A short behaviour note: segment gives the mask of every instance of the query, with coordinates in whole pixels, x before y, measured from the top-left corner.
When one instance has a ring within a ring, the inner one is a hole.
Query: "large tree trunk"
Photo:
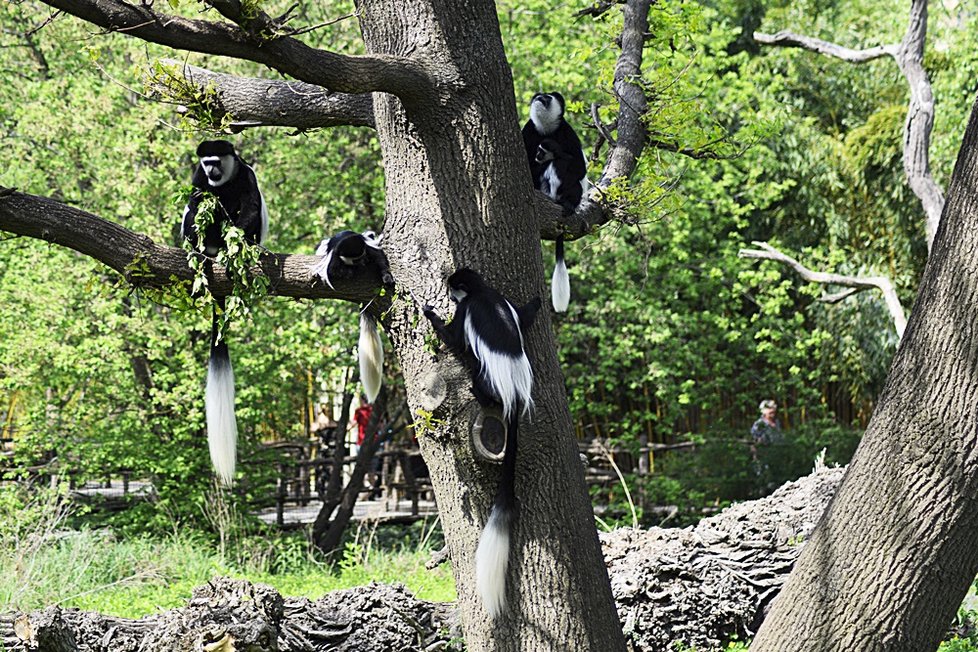
[[[950,185],[947,202],[912,315],[872,421],[841,485],[751,647],[752,652],[788,651],[792,652],[853,650],[905,652],[935,650],[978,570],[978,509],[978,336],[978,274],[974,273],[978,249],[978,196],[978,107],[971,116]]]
[[[572,428],[549,315],[542,310],[527,340],[534,370],[536,411],[521,425],[516,496],[521,506],[511,546],[511,565],[507,585],[508,611],[493,624],[475,593],[474,560],[478,536],[488,515],[499,476],[498,467],[475,458],[468,433],[478,408],[469,390],[471,381],[456,360],[446,354],[433,355],[426,341],[432,331],[416,318],[424,302],[433,304],[443,314],[451,314],[445,278],[460,266],[473,267],[518,305],[544,292],[539,227],[520,134],[511,74],[502,46],[494,3],[486,0],[459,3],[440,0],[406,3],[366,0],[357,4],[369,53],[409,56],[429,64],[440,79],[437,103],[417,106],[385,94],[375,94],[374,114],[387,177],[386,245],[394,278],[408,293],[396,302],[385,324],[403,370],[411,412],[435,412],[434,429],[418,433],[421,449],[429,467],[455,574],[468,649],[477,650],[546,650],[554,648],[608,652],[625,648],[604,567]]]

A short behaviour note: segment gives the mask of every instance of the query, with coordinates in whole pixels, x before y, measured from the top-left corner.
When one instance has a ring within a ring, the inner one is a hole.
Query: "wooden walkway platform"
[[[352,519],[358,521],[401,523],[411,522],[429,516],[438,514],[434,500],[418,500],[418,514],[412,514],[410,501],[404,500],[397,502],[381,500],[362,500],[355,503]],[[285,505],[282,514],[282,527],[293,528],[313,523],[322,507],[322,501],[314,500],[305,505]],[[271,507],[257,512],[258,519],[273,526],[277,523],[277,507]]]

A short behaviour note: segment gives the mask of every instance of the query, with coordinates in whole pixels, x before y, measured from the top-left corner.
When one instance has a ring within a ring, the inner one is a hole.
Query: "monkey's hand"
[[[428,320],[429,320],[437,331],[443,328],[445,324],[444,320],[436,313],[434,307],[430,305],[425,305],[423,308],[423,313]]]

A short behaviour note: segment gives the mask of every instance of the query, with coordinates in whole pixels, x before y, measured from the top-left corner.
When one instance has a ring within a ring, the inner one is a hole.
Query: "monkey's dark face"
[[[538,93],[533,96],[530,105],[530,117],[540,133],[550,133],[558,127],[564,113],[565,105],[563,95],[556,93]]]
[[[473,270],[467,268],[463,268],[458,270],[449,277],[448,282],[452,301],[459,302],[483,286],[483,282],[481,276]]]
[[[233,155],[226,154],[218,156],[203,156],[199,159],[201,167],[207,179],[209,185],[213,187],[218,187],[226,183],[232,179],[237,171],[237,163]]]
[[[554,160],[559,150],[559,145],[551,139],[544,139],[538,147],[535,158],[536,163],[541,164]]]

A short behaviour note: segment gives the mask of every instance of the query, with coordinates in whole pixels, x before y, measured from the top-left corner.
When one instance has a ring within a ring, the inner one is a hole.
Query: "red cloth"
[[[372,405],[365,405],[356,409],[354,415],[354,419],[358,426],[358,432],[357,445],[362,445],[366,435],[366,427],[369,422],[372,411]]]

